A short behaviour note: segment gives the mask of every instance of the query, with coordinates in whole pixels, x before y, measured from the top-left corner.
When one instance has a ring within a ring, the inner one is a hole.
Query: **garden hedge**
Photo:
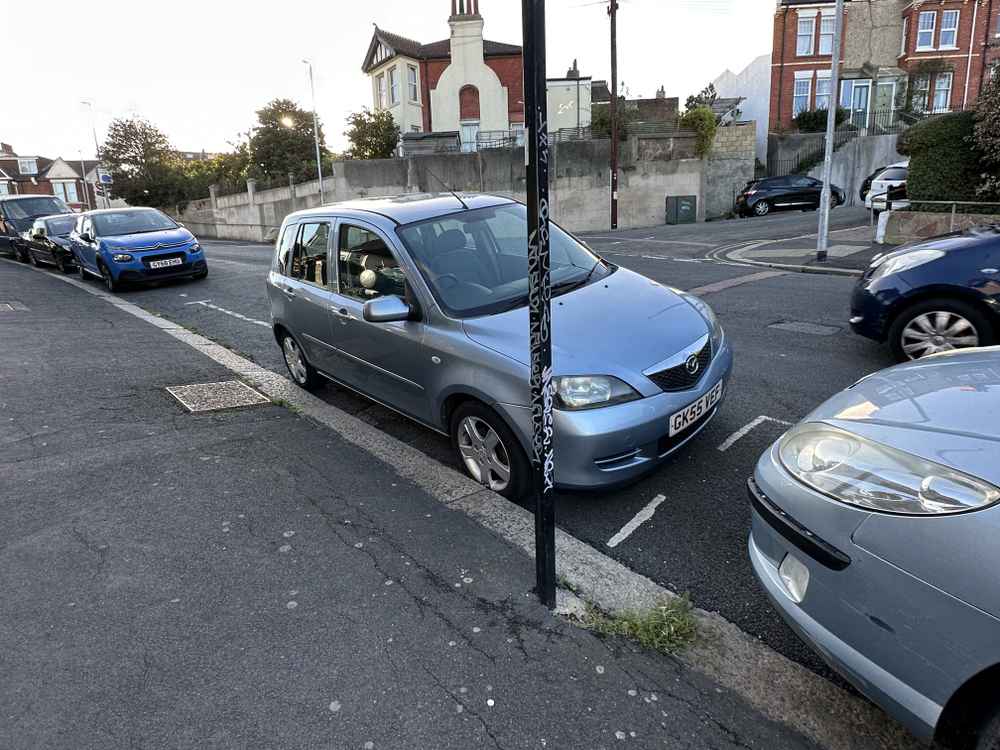
[[[911,201],[976,201],[982,172],[981,159],[972,137],[975,123],[974,112],[968,111],[933,116],[914,125],[900,136],[897,149],[902,154],[910,157],[907,191]]]

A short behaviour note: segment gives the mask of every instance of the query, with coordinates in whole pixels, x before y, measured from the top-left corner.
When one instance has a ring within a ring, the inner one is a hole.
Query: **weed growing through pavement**
[[[629,612],[617,615],[608,615],[590,606],[582,624],[599,634],[621,636],[662,653],[675,654],[693,643],[697,636],[697,625],[690,600],[686,594],[663,601],[651,610],[640,612]]]

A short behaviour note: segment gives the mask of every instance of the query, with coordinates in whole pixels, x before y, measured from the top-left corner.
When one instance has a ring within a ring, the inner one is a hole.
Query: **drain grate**
[[[797,333],[801,333],[822,336],[831,336],[839,332],[842,328],[835,326],[824,325],[801,321],[784,321],[767,326],[770,328]]]
[[[0,313],[5,312],[22,312],[29,311],[28,307],[22,303],[17,301],[7,301],[5,302],[0,302]]]
[[[234,381],[166,387],[166,390],[173,396],[190,412],[203,412],[253,406],[272,403],[268,398],[240,381]]]

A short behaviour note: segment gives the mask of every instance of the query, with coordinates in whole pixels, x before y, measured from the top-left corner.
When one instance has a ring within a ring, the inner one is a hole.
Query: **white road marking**
[[[656,509],[666,498],[662,494],[657,496],[641,510],[617,533],[605,544],[608,548],[614,548],[624,541],[640,526],[654,515]]]
[[[756,273],[725,280],[688,290],[688,293],[696,295],[702,295],[720,292],[730,288],[753,282],[760,281],[780,276],[786,275],[788,272],[780,271],[766,271],[764,272]]]
[[[713,248],[717,247],[716,243],[678,240],[628,238],[622,239],[618,237],[596,236],[583,237],[584,241],[592,240],[617,240],[620,242],[647,242],[671,245],[671,244],[696,246],[701,247],[709,247]]]
[[[748,434],[757,427],[766,422],[774,423],[788,427],[792,426],[792,423],[767,416],[761,415],[729,436],[723,443],[718,446],[719,452],[725,452],[737,442]]]
[[[213,304],[208,300],[200,300],[186,303],[185,306],[196,305],[200,305],[218,311],[235,318],[257,325],[270,328],[272,323],[254,319],[236,312],[229,310]]]

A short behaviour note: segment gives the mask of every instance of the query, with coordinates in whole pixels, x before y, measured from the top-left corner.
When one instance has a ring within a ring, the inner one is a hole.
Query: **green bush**
[[[805,110],[799,113],[794,120],[796,128],[801,132],[825,132],[827,127],[828,113],[828,109]],[[845,109],[837,107],[835,123],[836,122],[837,127],[846,122],[849,116],[849,112]]]
[[[897,146],[899,153],[910,157],[907,191],[911,201],[975,201],[982,174],[981,155],[973,139],[975,116],[972,111],[933,116],[914,125],[900,136]]]
[[[695,131],[696,135],[696,151],[699,157],[703,158],[709,154],[713,145],[717,129],[717,120],[715,115],[709,107],[699,106],[684,113],[681,119],[681,127]]]

